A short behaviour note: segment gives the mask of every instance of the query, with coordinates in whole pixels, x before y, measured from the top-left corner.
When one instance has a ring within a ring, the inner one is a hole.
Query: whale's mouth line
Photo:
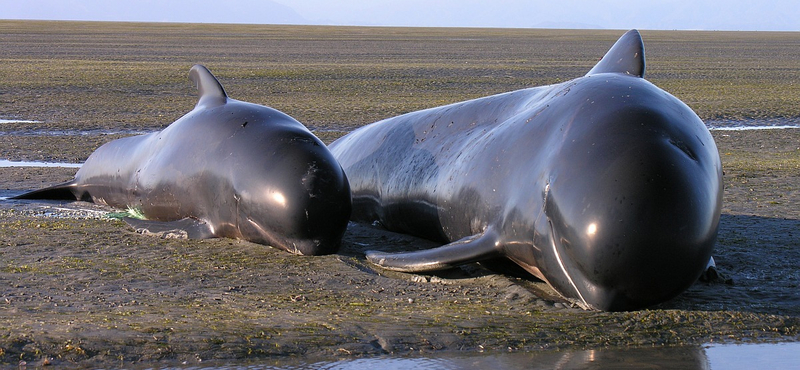
[[[577,286],[568,272],[560,255],[559,250],[556,243],[556,236],[552,221],[548,219],[548,224],[550,228],[550,238],[552,249],[557,261],[560,268],[566,278],[575,291],[577,295],[580,300],[579,304],[582,303],[584,309],[593,307],[587,303]]]
[[[575,303],[585,309],[592,309],[593,307],[587,303],[577,286],[568,272],[561,257],[557,246],[555,229],[552,221],[547,214],[551,188],[550,184],[552,179],[548,179],[543,192],[543,200],[542,209],[540,214],[545,216],[550,232],[550,244],[559,267],[576,293],[580,301]]]

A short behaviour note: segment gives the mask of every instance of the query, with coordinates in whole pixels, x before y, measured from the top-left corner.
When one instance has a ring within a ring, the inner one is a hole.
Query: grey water
[[[13,123],[41,123],[41,121],[29,120],[16,120],[4,119],[0,119],[0,124]]]
[[[129,129],[90,129],[84,130],[66,129],[62,130],[44,129],[24,129],[9,131],[0,130],[0,136],[24,136],[28,137],[33,136],[89,136],[112,135],[139,135],[148,133],[153,131]]]
[[[2,159],[0,159],[0,168],[19,167],[38,167],[61,168],[80,168],[82,165],[82,163],[69,163],[51,162],[29,161],[13,161]]]
[[[0,136],[89,136],[112,135],[137,135],[152,132],[152,130],[124,129],[87,129],[83,130],[75,129],[63,129],[59,130],[35,128],[27,129],[3,130],[0,127]],[[29,124],[44,123],[42,121],[18,119],[0,119],[0,124],[12,124],[29,123]]]
[[[709,126],[709,131],[738,131],[761,130],[786,129],[795,129],[800,128],[800,125],[777,125],[773,126],[732,126],[728,127],[722,126],[723,127],[715,126]]]
[[[787,118],[782,118],[749,119],[741,120],[715,119],[705,121],[706,126],[712,131],[735,131],[758,130],[791,129],[796,129],[800,128],[800,117],[792,118]]]
[[[410,356],[393,356],[389,355],[365,358],[330,360],[319,360],[290,357],[248,361],[219,362],[157,367],[147,367],[151,369],[266,370],[305,370],[316,369],[339,370],[364,370],[425,369],[432,370],[471,369],[658,369],[697,369],[708,370],[731,369],[800,369],[800,342],[768,344],[708,344],[699,346],[602,349],[472,354],[439,352]]]

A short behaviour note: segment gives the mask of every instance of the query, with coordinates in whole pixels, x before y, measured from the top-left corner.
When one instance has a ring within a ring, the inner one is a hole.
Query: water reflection
[[[307,370],[316,369],[339,370],[367,370],[380,369],[384,370],[415,369],[445,370],[456,369],[701,369],[705,370],[766,368],[773,369],[795,368],[800,360],[800,342],[774,344],[722,345],[717,344],[700,346],[643,348],[627,348],[592,350],[571,350],[518,353],[472,354],[437,352],[427,356],[397,357],[388,356],[332,361],[317,361],[306,359],[271,359],[254,362],[222,363],[174,367],[175,369],[258,370]]]
[[[710,369],[753,369],[757,368],[766,369],[795,369],[800,368],[800,342],[794,342],[790,343],[764,344],[736,345],[714,345],[706,346],[705,351],[710,364]]]

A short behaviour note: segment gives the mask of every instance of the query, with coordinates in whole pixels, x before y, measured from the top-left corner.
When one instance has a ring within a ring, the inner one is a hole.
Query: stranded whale
[[[603,310],[628,310],[646,307],[673,298],[695,282],[708,264],[716,238],[722,199],[722,165],[713,138],[699,117],[684,103],[644,79],[645,66],[644,47],[639,33],[635,29],[624,34],[587,75],[564,83],[531,88],[414,112],[367,125],[335,141],[329,147],[348,175],[353,195],[353,220],[367,222],[378,221],[388,229],[447,243],[435,249],[401,253],[367,252],[367,259],[387,269],[414,272],[431,271],[482,260],[496,267],[510,260],[549,284],[562,295],[583,306]]]
[[[351,212],[351,194],[344,172],[323,143],[296,120],[275,109],[229,98],[216,78],[203,66],[195,65],[188,74],[199,90],[199,101],[194,109],[161,131],[115,140],[100,147],[89,157],[70,182],[20,195],[16,199],[76,199],[139,210],[147,220],[125,219],[135,228],[156,233],[175,232],[191,238],[225,237],[238,238],[279,248],[296,254],[311,255],[334,253],[339,247]]]

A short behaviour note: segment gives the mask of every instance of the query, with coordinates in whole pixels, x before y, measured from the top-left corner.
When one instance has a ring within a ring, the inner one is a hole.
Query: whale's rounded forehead
[[[709,134],[701,119],[685,104],[667,92],[640,78],[617,74],[601,74],[581,78],[577,84],[572,86],[558,106],[562,109],[569,110],[569,114],[562,114],[565,126],[562,130],[584,130],[592,136],[600,138],[611,137],[624,131],[628,132],[662,130],[676,134],[689,132],[693,135]]]
[[[198,117],[202,117],[206,121],[216,124],[241,124],[245,122],[256,125],[263,124],[282,124],[301,125],[295,119],[273,108],[261,105],[233,100],[230,100],[226,105],[205,109],[201,109],[193,111]]]
[[[679,103],[679,100],[660,88],[643,78],[617,73],[603,73],[573,80],[574,84],[564,96],[576,95],[572,99],[581,99],[588,103],[602,101],[614,107],[642,104],[653,102],[672,102]]]
[[[318,141],[308,129],[300,123],[289,116],[271,108],[259,105],[234,101],[218,107],[195,109],[165,129],[157,133],[155,138],[148,139],[148,145],[165,145],[185,147],[205,146],[206,151],[218,149],[241,151],[251,151],[256,154],[268,149],[265,145],[275,145],[270,143],[277,143],[283,141],[296,141],[301,138],[319,144]]]

